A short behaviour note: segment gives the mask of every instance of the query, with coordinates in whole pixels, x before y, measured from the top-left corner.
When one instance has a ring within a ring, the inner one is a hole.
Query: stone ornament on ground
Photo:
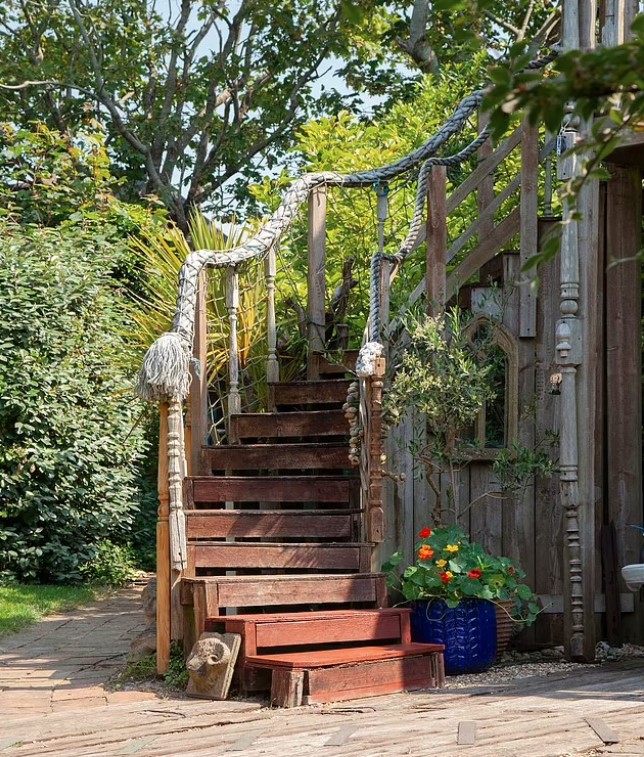
[[[229,633],[203,633],[194,646],[187,660],[186,666],[190,677],[187,689],[187,695],[195,697],[220,700],[226,699],[228,694],[236,661],[241,643],[241,635]]]

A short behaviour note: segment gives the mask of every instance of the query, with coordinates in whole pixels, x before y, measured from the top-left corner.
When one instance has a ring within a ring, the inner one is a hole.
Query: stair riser
[[[395,616],[375,617],[367,615],[364,619],[360,617],[329,619],[325,619],[286,623],[258,624],[256,631],[256,646],[258,650],[268,647],[290,647],[300,645],[311,645],[323,643],[335,643],[340,644],[349,642],[387,640],[397,643],[401,637],[401,629],[400,618]]]
[[[286,539],[309,537],[314,533],[316,539],[329,538],[340,540],[349,540],[356,537],[355,531],[356,513],[340,513],[324,514],[319,512],[285,511],[275,513],[263,511],[255,511],[235,512],[227,511],[207,512],[188,509],[187,514],[187,539],[272,537]]]
[[[308,680],[305,686],[307,690],[302,700],[302,704],[316,704],[389,694],[407,690],[437,688],[442,684],[437,678],[437,655],[432,655],[422,656],[353,665],[334,668],[323,668],[308,671]]]
[[[350,382],[349,380],[326,381],[286,384],[275,384],[270,387],[273,404],[277,406],[325,404],[336,403],[343,404],[346,400]]]
[[[295,470],[305,472],[309,470],[329,470],[346,469],[350,467],[348,459],[348,445],[343,446],[325,447],[314,445],[299,445],[275,444],[260,447],[247,445],[244,449],[228,448],[224,445],[214,448],[204,449],[202,454],[206,470],[217,471],[227,471]]]
[[[348,577],[344,576],[319,576],[310,575],[277,578],[273,580],[263,577],[251,583],[227,580],[208,587],[207,596],[212,606],[208,613],[211,617],[219,614],[222,609],[229,607],[257,607],[263,609],[295,605],[342,603],[370,604],[382,607],[386,601],[386,589],[385,580],[382,575]],[[217,630],[208,620],[205,627],[206,630]]]
[[[231,418],[232,435],[234,439],[291,438],[321,437],[328,436],[348,436],[349,430],[349,425],[342,411],[331,411],[306,412],[251,414],[235,416]]]
[[[370,548],[366,546],[325,545],[250,544],[224,543],[213,545],[192,544],[188,545],[188,573],[194,576],[194,570],[205,569],[264,569],[287,570],[329,570],[367,572],[370,566]]]
[[[348,504],[356,497],[358,482],[344,479],[302,477],[292,478],[268,477],[241,478],[209,477],[188,480],[185,491],[186,508],[209,503],[242,502],[302,503],[306,502]]]

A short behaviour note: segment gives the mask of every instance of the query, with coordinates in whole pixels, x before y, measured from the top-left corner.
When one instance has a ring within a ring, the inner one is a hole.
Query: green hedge
[[[119,243],[110,240],[109,230],[73,225],[56,229],[21,228],[4,222],[0,227],[0,430],[0,578],[47,582],[81,580],[84,567],[98,556],[100,544],[107,538],[115,543],[126,541],[141,498],[136,477],[146,445],[137,420],[143,409],[134,398],[127,372],[127,349],[122,336],[128,317],[125,301],[110,273],[120,265],[124,251]]]

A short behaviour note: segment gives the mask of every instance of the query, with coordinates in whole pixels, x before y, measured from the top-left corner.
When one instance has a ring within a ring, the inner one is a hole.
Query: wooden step
[[[186,510],[187,521],[186,528],[188,540],[196,539],[278,537],[282,539],[309,537],[313,533],[317,539],[349,540],[357,538],[360,510],[315,510],[311,511],[291,510],[278,510],[274,511],[262,510],[251,511],[211,510]]]
[[[344,571],[367,572],[370,566],[371,545],[362,543],[257,543],[210,542],[202,542],[188,543],[188,575],[196,575],[196,570],[213,569],[226,570],[249,569]]]
[[[289,707],[346,700],[394,693],[407,690],[441,688],[444,684],[444,645],[410,643],[289,652],[246,656],[242,663],[242,683],[253,682],[252,690],[258,690],[257,682],[266,687],[266,680],[252,673],[271,672],[271,705],[277,707]]]
[[[314,353],[309,355],[309,377],[321,378],[322,377],[332,377],[343,376],[349,373],[354,373],[359,350],[347,350],[342,353],[326,355],[319,353]]]
[[[250,438],[280,438],[334,436],[348,436],[349,426],[342,410],[321,410],[272,413],[248,413],[231,416],[231,435],[233,439],[238,440]]]
[[[260,607],[265,608],[295,605],[368,603],[381,608],[386,602],[386,584],[384,575],[377,573],[343,574],[232,576],[194,577],[182,579],[182,603],[192,605],[194,592],[201,592],[204,600],[200,603],[207,618],[218,617],[223,609],[229,607]]]
[[[299,444],[277,443],[271,444],[220,445],[215,447],[203,447],[202,454],[206,470],[210,470],[214,473],[218,471],[246,471],[293,470],[310,471],[349,469],[348,445],[323,443],[313,444]]]
[[[351,380],[338,379],[334,380],[305,381],[273,384],[269,385],[271,397],[271,405],[276,406],[308,405],[336,403],[342,405],[346,400]]]
[[[370,662],[388,659],[397,659],[429,653],[442,652],[445,646],[437,644],[410,643],[406,644],[371,645],[359,647],[341,647],[329,649],[315,649],[293,652],[279,652],[266,654],[245,656],[244,661],[247,666],[294,668],[322,668],[341,665],[350,665],[362,662]]]
[[[229,476],[211,476],[207,477],[189,477],[184,480],[184,502],[187,509],[201,505],[230,502],[244,503],[255,502],[288,503],[320,503],[349,504],[356,501],[359,487],[359,480],[354,478],[323,476]]]
[[[322,611],[255,615],[232,615],[209,619],[210,627],[242,635],[245,655],[266,654],[265,648],[272,648],[270,652],[276,652],[278,648],[287,648],[283,651],[293,651],[291,647],[319,645],[337,645],[356,642],[371,643],[376,641],[394,643],[411,643],[409,613],[408,607],[371,610],[326,610]]]
[[[181,602],[184,607],[184,647],[188,653],[199,635],[206,630],[216,630],[219,626],[208,619],[219,617],[226,608],[259,608],[263,611],[293,606],[317,607],[326,605],[341,606],[357,605],[371,607],[385,607],[387,600],[387,589],[385,576],[380,573],[320,573],[313,574],[183,577],[181,583]]]

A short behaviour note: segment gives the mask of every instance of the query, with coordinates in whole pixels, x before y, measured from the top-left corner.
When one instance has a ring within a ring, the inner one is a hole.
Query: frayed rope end
[[[161,336],[152,344],[145,356],[139,375],[136,388],[139,395],[143,400],[162,402],[167,401],[172,398],[183,400],[188,396],[190,377],[189,372],[190,356],[178,334],[173,332],[167,332]]]

